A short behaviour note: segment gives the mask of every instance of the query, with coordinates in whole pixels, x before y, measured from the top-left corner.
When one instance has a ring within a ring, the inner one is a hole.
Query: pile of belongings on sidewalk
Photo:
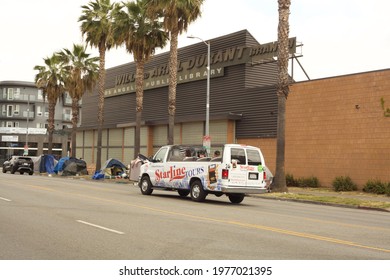
[[[54,168],[54,173],[64,176],[71,176],[88,175],[87,166],[86,162],[84,160],[75,158],[73,157],[64,157],[59,160]]]

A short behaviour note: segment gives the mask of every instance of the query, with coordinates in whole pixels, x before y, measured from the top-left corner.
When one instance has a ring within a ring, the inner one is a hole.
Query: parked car
[[[5,161],[4,160],[3,167],[3,173],[5,173],[9,170],[11,174],[15,174],[13,173],[18,172],[21,174],[28,173],[29,175],[33,175],[34,171],[34,163],[31,157],[21,156],[12,156],[12,157]]]

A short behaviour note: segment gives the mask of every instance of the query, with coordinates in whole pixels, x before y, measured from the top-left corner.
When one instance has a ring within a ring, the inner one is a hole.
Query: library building
[[[236,143],[258,146],[264,154],[266,164],[271,171],[275,173],[278,102],[276,93],[278,78],[276,57],[277,43],[258,42],[246,29],[227,35],[178,49],[178,65],[174,140],[175,144],[203,146],[207,123],[209,132],[211,153],[222,148],[224,143]],[[329,186],[336,176],[348,176],[361,187],[370,179],[379,179],[386,182],[390,181],[390,69],[298,82],[291,77],[290,93],[286,104],[286,136],[285,171],[295,177],[317,177],[323,186]],[[102,152],[102,162],[110,158],[115,158],[127,164],[134,159],[134,142],[136,111],[135,82],[136,64],[132,62],[107,69],[106,74]],[[163,145],[167,145],[168,133],[168,68],[169,52],[153,56],[145,65],[141,138],[141,154],[150,156]],[[96,162],[98,90],[91,94],[83,96],[81,123],[77,134],[77,157],[82,157],[89,165]],[[289,38],[289,49],[291,56],[295,56],[297,45],[296,38]],[[206,70],[210,56],[210,71]],[[209,111],[205,106],[209,99]]]

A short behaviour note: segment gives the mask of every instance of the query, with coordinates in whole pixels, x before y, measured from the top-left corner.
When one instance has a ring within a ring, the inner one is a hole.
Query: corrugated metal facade
[[[275,86],[277,79],[277,63],[258,64],[247,63],[224,67],[224,76],[211,78],[210,83],[210,122],[232,113],[242,114],[242,119],[236,123],[236,138],[261,137],[276,137],[276,131],[277,99]],[[178,84],[177,89],[176,112],[175,119],[177,123],[193,121],[204,121],[206,110],[206,79]],[[135,124],[135,92],[126,94],[105,98],[105,117],[104,127],[113,128],[118,125]],[[144,105],[142,117],[146,124],[168,124],[168,86],[144,90]],[[259,44],[248,31],[244,30],[235,33],[214,39],[210,41],[212,55],[222,49],[245,46],[251,46]],[[93,129],[97,127],[97,93],[86,95],[83,99],[83,115],[81,129]],[[106,88],[114,88],[116,77],[123,74],[135,72],[135,63],[130,63],[107,69],[106,82]],[[207,46],[201,42],[196,44],[179,49],[178,54],[179,60],[185,60],[195,56],[201,56],[207,54]],[[153,57],[144,69],[147,71],[168,62],[169,53],[164,53]]]
[[[275,62],[263,64],[256,63],[256,61],[240,59],[239,49],[248,56],[250,47],[260,45],[247,30],[243,30],[238,32],[210,40],[211,51],[212,71],[210,82],[210,123],[211,151],[221,148],[224,143],[245,138],[263,138],[276,137],[277,115],[277,97],[276,93],[277,73],[277,66]],[[178,60],[182,62],[183,70],[178,72],[174,141],[179,144],[202,145],[206,113],[207,77],[206,67],[207,61],[207,47],[203,41],[178,50]],[[135,63],[129,63],[106,70],[106,90],[111,94],[112,88],[115,94],[105,98],[102,157],[102,161],[112,157],[127,162],[134,158],[134,130],[136,114],[135,93],[128,80],[135,71]],[[157,151],[160,146],[167,144],[168,104],[168,75],[157,76],[157,80],[149,79],[150,84],[158,80],[166,85],[154,88],[145,86],[142,117],[141,153],[147,155]],[[96,156],[98,95],[96,91],[83,97],[81,126],[78,133],[77,154],[84,157],[89,162],[95,162]],[[150,73],[154,69],[163,69],[168,65],[169,53],[164,53],[153,57],[145,66],[145,73]],[[123,76],[127,83],[118,83]],[[126,93],[114,95],[124,89]],[[190,68],[191,58],[195,66]],[[191,78],[191,73],[200,76],[192,76],[197,78]]]

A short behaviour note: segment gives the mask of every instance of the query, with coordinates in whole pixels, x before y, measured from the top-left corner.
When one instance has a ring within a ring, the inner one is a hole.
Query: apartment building
[[[47,137],[48,102],[43,97],[42,90],[38,89],[33,82],[15,81],[0,81],[0,135],[1,139],[0,144],[0,163],[10,156],[27,154],[31,156],[36,156],[47,153],[48,146]],[[69,140],[67,128],[71,128],[71,98],[66,92],[56,105],[55,114],[55,130],[53,144],[53,154],[60,156],[66,155],[68,150]]]

